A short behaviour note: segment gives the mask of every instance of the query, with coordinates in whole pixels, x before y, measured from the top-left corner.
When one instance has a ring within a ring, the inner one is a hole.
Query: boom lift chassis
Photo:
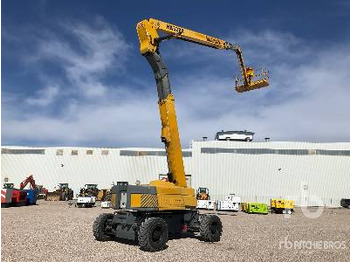
[[[157,180],[151,182],[147,185],[130,185],[126,182],[121,182],[112,187],[111,203],[116,210],[115,214],[102,214],[94,221],[93,232],[96,240],[105,241],[116,239],[123,239],[138,242],[142,250],[149,251],[158,251],[165,248],[169,236],[180,234],[184,232],[194,233],[199,231],[201,240],[209,242],[220,242],[222,231],[222,224],[218,215],[200,214],[196,208],[197,201],[194,189],[187,186],[183,162],[182,152],[175,110],[175,100],[171,90],[167,67],[159,53],[159,45],[161,41],[172,38],[188,41],[217,49],[234,50],[238,58],[242,76],[242,80],[236,80],[236,92],[243,92],[263,87],[268,85],[268,74],[256,75],[251,67],[245,67],[241,50],[239,46],[228,43],[220,39],[203,34],[154,19],[140,21],[137,26],[137,31],[140,43],[140,49],[141,53],[152,67],[157,87],[162,128],[161,133],[161,139],[165,146],[168,164],[168,182]],[[163,32],[166,36],[159,36],[158,31]]]

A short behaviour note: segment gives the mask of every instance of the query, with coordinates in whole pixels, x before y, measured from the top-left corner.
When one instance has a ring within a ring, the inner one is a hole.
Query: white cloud
[[[34,61],[40,63],[44,61],[48,61],[55,62],[57,66],[63,69],[70,88],[77,89],[78,92],[88,97],[105,96],[109,87],[102,83],[103,76],[112,69],[120,71],[128,55],[129,46],[124,39],[123,35],[115,28],[98,16],[91,25],[78,22],[66,22],[59,25],[65,34],[56,35],[51,32],[41,38],[38,44],[37,52],[34,56]]]
[[[205,66],[201,62],[197,63],[198,68],[184,75],[170,69],[170,77],[174,87],[182,144],[186,147],[190,139],[199,139],[204,135],[212,138],[216,132],[222,129],[244,129],[255,131],[259,140],[267,136],[275,140],[350,141],[350,120],[348,122],[350,94],[348,86],[350,75],[348,71],[350,64],[349,47],[335,45],[323,50],[313,50],[305,45],[303,41],[290,34],[268,31],[257,34],[248,32],[239,38],[245,52],[247,62],[262,63],[268,64],[271,75],[271,87],[241,94],[234,93],[232,77],[220,78],[209,71],[201,71]],[[94,103],[77,98],[69,100],[65,107],[65,114],[58,116],[48,116],[41,111],[29,112],[9,118],[5,112],[4,139],[9,142],[18,140],[37,141],[43,144],[130,146],[160,146],[160,123],[158,114],[155,82],[150,88],[139,90],[132,86],[121,86],[107,87],[102,80],[103,75],[118,63],[116,57],[129,48],[123,45],[123,37],[108,29],[99,35],[85,25],[79,25],[74,32],[86,52],[81,53],[73,49],[64,41],[50,42],[39,48],[42,57],[63,62],[65,71],[72,86],[76,83],[79,90],[84,90],[84,95],[97,97]],[[204,51],[199,59],[218,64],[215,52],[225,59],[226,55],[212,49],[213,53]],[[189,61],[199,55],[183,49]],[[108,95],[104,95],[105,87],[109,90]],[[165,58],[170,57],[170,53],[165,52]],[[143,80],[135,79],[134,84]],[[114,53],[110,49],[120,50]],[[114,41],[120,42],[115,47]],[[107,49],[97,54],[101,49]],[[230,65],[233,58],[230,55]]]
[[[49,87],[42,89],[38,91],[37,92],[35,97],[30,97],[26,99],[26,101],[29,105],[46,106],[47,106],[52,103],[57,96],[59,92],[59,88],[56,86],[49,86]]]
[[[329,141],[350,141],[350,120],[348,122],[350,94],[349,84],[350,76],[348,69],[350,65],[349,48],[336,45],[325,50],[299,50],[307,55],[300,57],[299,63],[282,60],[283,66],[276,62],[270,64],[271,78],[270,88],[257,90],[242,94],[233,93],[230,81],[209,77],[198,78],[190,82],[186,78],[188,88],[179,94],[190,112],[195,112],[196,115],[186,114],[188,118],[184,127],[187,140],[192,137],[199,138],[204,135],[212,136],[217,131],[223,129],[248,129],[256,132],[259,140],[268,137],[277,140]],[[271,46],[271,50],[267,50],[271,56],[280,51]],[[191,101],[190,97],[195,98]],[[302,44],[299,48],[303,48]]]

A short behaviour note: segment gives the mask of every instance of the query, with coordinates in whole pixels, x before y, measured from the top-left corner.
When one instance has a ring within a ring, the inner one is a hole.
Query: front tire
[[[156,217],[147,217],[142,223],[139,229],[138,236],[138,240],[141,250],[153,252],[163,250],[168,240],[168,226],[166,222],[162,218]]]
[[[108,241],[112,240],[112,237],[106,233],[108,227],[108,223],[112,220],[114,215],[113,214],[105,213],[98,216],[94,222],[93,227],[93,234],[96,240],[101,241]]]
[[[204,241],[209,242],[216,242],[220,241],[221,236],[222,232],[222,223],[219,217],[215,215],[203,215],[200,224],[200,235],[203,239]]]

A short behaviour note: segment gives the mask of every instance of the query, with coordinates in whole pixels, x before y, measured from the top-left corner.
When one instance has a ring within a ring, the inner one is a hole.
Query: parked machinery
[[[236,194],[231,194],[227,196],[226,196],[224,200],[218,200],[217,203],[217,210],[220,211],[234,211],[238,212],[239,211],[239,207],[241,202],[241,198],[236,196],[234,195]]]
[[[290,214],[292,214],[294,211],[294,202],[293,200],[281,199],[270,199],[270,203],[271,213]]]
[[[27,205],[26,204],[27,193],[23,190],[14,188],[14,184],[12,183],[4,183],[3,188],[1,191],[1,201],[2,207],[17,206]]]
[[[95,205],[97,196],[98,196],[99,191],[97,187],[97,184],[85,184],[83,188],[81,188],[80,193],[77,198],[76,206],[85,208],[86,207],[92,207]]]
[[[210,200],[209,189],[207,188],[199,187],[197,190],[197,194],[196,196],[197,200]]]
[[[93,234],[97,240],[104,241],[116,238],[120,238],[138,242],[142,250],[149,251],[157,251],[163,249],[167,243],[169,234],[179,234],[184,231],[191,232],[199,232],[204,241],[213,242],[221,241],[222,225],[220,218],[216,215],[200,214],[196,208],[196,198],[194,189],[187,185],[183,162],[182,150],[179,135],[175,110],[175,99],[171,91],[167,67],[159,52],[159,44],[164,40],[174,38],[218,49],[234,51],[238,58],[243,80],[236,80],[236,92],[243,92],[263,87],[268,85],[268,73],[263,74],[259,80],[251,67],[245,67],[241,49],[238,45],[229,43],[220,39],[206,35],[174,25],[154,19],[140,21],[137,26],[141,54],[146,58],[153,70],[157,86],[159,107],[162,127],[161,134],[161,139],[165,144],[168,166],[168,181],[155,180],[146,185],[130,185],[126,183],[119,183],[112,187],[112,203],[117,211],[113,214],[108,213],[102,214],[95,220],[93,227]],[[160,31],[165,36],[159,36]]]
[[[12,183],[4,183],[3,185],[3,189],[1,189],[1,207],[7,207],[11,205],[12,201],[12,195],[14,188],[14,184]]]
[[[97,200],[101,202],[100,203],[101,208],[112,208],[113,206],[111,202],[112,193],[111,189],[100,189],[97,198]]]
[[[22,190],[27,193],[26,198],[26,204],[29,205],[35,205],[37,200],[37,188],[33,175],[30,175],[20,183],[20,190]],[[28,184],[30,185],[30,189],[25,189],[25,188]]]
[[[109,208],[113,208],[113,203],[112,205],[111,201],[101,201],[100,206],[102,207],[100,208],[105,208],[105,209]]]
[[[246,202],[241,204],[242,210],[242,211],[247,213],[250,214],[268,214],[268,209],[267,204],[263,203],[257,203],[255,202],[247,203]]]
[[[197,209],[201,209],[214,210],[216,206],[216,202],[212,200],[210,200],[209,190],[208,188],[200,187],[197,190],[196,198],[197,200]]]
[[[26,192],[23,190],[13,189],[12,193],[11,206],[22,206],[27,204],[27,192]]]
[[[76,204],[77,207],[84,208],[89,208],[95,206],[96,201],[96,197],[94,196],[84,195],[86,196],[78,196]]]
[[[343,198],[342,200],[341,198],[340,205],[345,208],[350,208],[350,199],[347,199]]]
[[[37,189],[37,198],[40,199],[45,199],[48,192],[48,190],[44,187],[42,186],[44,185],[36,185]]]
[[[48,201],[65,201],[72,200],[73,198],[73,190],[70,188],[69,187],[68,183],[59,183],[57,186],[55,191],[51,192],[47,192],[46,199]]]
[[[93,196],[97,197],[99,193],[98,184],[85,184],[83,188],[80,189],[80,193],[79,196]]]
[[[97,200],[98,201],[102,201],[100,202],[107,201],[111,201],[111,198],[112,194],[111,189],[101,189],[98,191]]]

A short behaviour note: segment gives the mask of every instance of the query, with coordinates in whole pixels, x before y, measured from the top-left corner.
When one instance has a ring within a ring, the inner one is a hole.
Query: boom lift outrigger
[[[253,69],[245,66],[241,49],[238,45],[229,43],[223,40],[151,18],[138,23],[136,27],[140,43],[140,52],[147,60],[153,69],[157,87],[162,128],[161,133],[161,140],[165,143],[168,165],[168,182],[157,180],[151,182],[147,185],[132,185],[122,182],[112,187],[112,204],[117,211],[113,214],[102,214],[94,221],[93,230],[95,238],[100,241],[105,241],[114,238],[119,238],[137,241],[142,249],[148,251],[157,251],[164,248],[170,234],[178,234],[184,231],[193,232],[199,232],[204,241],[213,242],[220,241],[222,230],[222,223],[217,215],[200,215],[196,208],[196,197],[194,189],[187,186],[183,163],[182,152],[175,111],[175,101],[170,86],[167,67],[159,53],[159,45],[162,40],[175,38],[218,49],[233,50],[237,55],[242,76],[241,80],[236,79],[236,92],[243,92],[267,86],[268,82],[268,72],[263,72],[259,75],[255,75]],[[163,32],[166,36],[159,36],[158,31]]]

